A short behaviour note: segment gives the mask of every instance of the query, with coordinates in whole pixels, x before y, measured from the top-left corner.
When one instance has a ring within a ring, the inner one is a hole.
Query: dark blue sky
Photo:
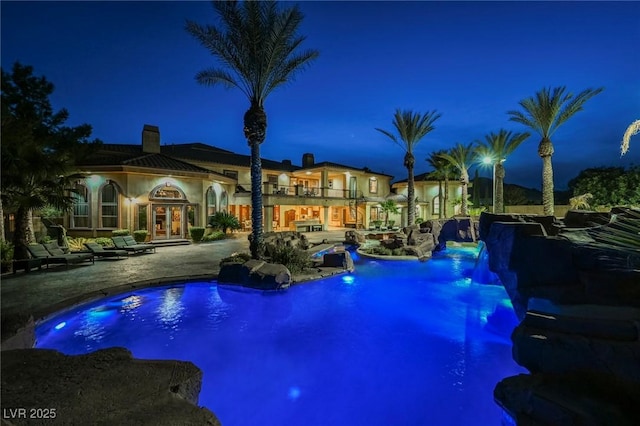
[[[392,115],[396,107],[424,112],[435,109],[443,113],[434,130],[416,147],[416,174],[429,170],[424,159],[430,152],[479,139],[489,132],[505,128],[521,132],[520,124],[509,122],[506,111],[517,108],[517,102],[545,86],[565,85],[573,92],[602,85],[606,89],[551,137],[556,150],[553,159],[556,188],[565,188],[568,180],[585,167],[640,164],[640,141],[633,139],[629,154],[619,157],[619,143],[626,127],[640,116],[640,2],[300,2],[305,19],[300,31],[307,36],[305,47],[319,50],[322,56],[292,83],[273,92],[265,103],[269,121],[266,141],[262,146],[263,157],[276,160],[290,159],[299,165],[302,153],[313,152],[317,161],[334,161],[406,178],[402,150],[373,128],[392,130]],[[215,63],[209,53],[183,29],[187,18],[203,24],[215,22],[210,2],[1,2],[2,67],[7,71],[15,61],[34,66],[36,75],[44,75],[57,87],[52,99],[55,108],[66,107],[71,115],[68,124],[90,123],[95,136],[108,143],[139,143],[143,123],[159,125],[162,143],[204,142],[241,153],[250,153],[242,132],[242,117],[249,104],[240,91],[200,86],[194,80],[195,73]],[[507,182],[540,188],[541,162],[537,154],[538,135],[531,136],[507,161]]]

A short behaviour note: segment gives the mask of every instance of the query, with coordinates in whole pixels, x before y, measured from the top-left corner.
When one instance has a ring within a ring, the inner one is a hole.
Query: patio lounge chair
[[[92,261],[90,262],[94,263],[94,257],[92,253],[84,252],[71,252],[65,251],[59,246],[57,242],[52,242],[50,243],[44,243],[43,245],[48,252],[53,256],[66,256],[66,255],[79,257],[83,260]]]
[[[95,257],[102,258],[114,258],[120,259],[120,257],[128,257],[128,253],[130,253],[125,250],[117,249],[104,249],[100,244],[93,242],[85,242],[84,244],[91,252]]]
[[[64,254],[66,253],[52,255],[43,244],[37,244],[35,245],[28,245],[27,249],[32,257],[35,259],[41,259],[43,264],[47,265],[47,269],[50,264],[65,264],[68,269],[69,264],[74,264],[81,263],[87,260],[93,260],[93,255],[88,254]]]
[[[125,237],[121,236],[113,236],[112,239],[114,244],[117,249],[124,250],[128,252],[136,254],[139,253],[144,253],[151,250],[155,251],[155,246],[148,244],[137,244],[133,238],[125,240]],[[132,240],[133,244],[129,244]]]

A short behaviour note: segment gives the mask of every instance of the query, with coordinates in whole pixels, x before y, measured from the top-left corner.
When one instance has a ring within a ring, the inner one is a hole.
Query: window
[[[90,226],[89,203],[89,192],[87,187],[81,184],[77,184],[72,192],[73,204],[73,209],[71,217],[71,228],[87,228]]]
[[[357,196],[357,179],[354,175],[350,177],[349,186],[349,198],[356,198]]]
[[[378,191],[378,185],[377,178],[373,177],[369,179],[369,193],[376,194]]]
[[[190,204],[186,206],[188,228],[192,227],[196,225],[196,210],[197,206],[192,204]]]
[[[228,199],[226,191],[223,191],[220,197],[220,209],[221,211],[226,213],[228,208]]]
[[[101,227],[106,228],[118,228],[118,191],[116,187],[113,183],[108,183],[101,188],[101,208],[100,210],[101,214],[100,218],[101,222]]]
[[[174,187],[167,185],[163,185],[154,189],[151,194],[151,198],[175,199],[180,199],[184,198],[182,192],[178,189]]]
[[[441,197],[437,196],[433,198],[432,205],[432,214],[435,215],[439,215],[440,213],[440,198]]]
[[[381,218],[380,209],[379,207],[371,207],[370,214],[370,220],[378,220]]]
[[[238,179],[238,171],[232,170],[226,170],[227,169],[223,170],[223,172],[224,175],[232,178],[236,180]]]
[[[209,187],[206,194],[207,212],[207,221],[209,221],[209,218],[215,214],[217,210],[217,195],[215,191],[212,187]]]
[[[148,230],[148,229],[147,225],[148,221],[147,215],[148,207],[145,203],[145,205],[138,205],[137,208],[137,214],[136,219],[137,217],[136,229],[141,230]]]

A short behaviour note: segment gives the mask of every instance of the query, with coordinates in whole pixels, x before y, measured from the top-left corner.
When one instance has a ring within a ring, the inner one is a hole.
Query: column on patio
[[[326,170],[322,170],[321,173],[321,184],[320,182],[321,188],[321,196],[323,197],[327,197],[329,192],[328,183],[329,179],[328,178],[328,171]],[[327,223],[326,220],[325,223]]]
[[[272,232],[273,230],[274,207],[273,205],[265,205],[264,208],[264,226],[265,232]]]
[[[329,218],[329,209],[331,209],[327,206],[324,206],[322,207],[323,211],[323,230],[328,230]]]

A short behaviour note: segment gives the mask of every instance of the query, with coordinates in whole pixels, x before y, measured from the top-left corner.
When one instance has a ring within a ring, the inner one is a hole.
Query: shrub
[[[70,251],[80,251],[85,250],[84,242],[90,242],[91,240],[87,238],[81,237],[74,238],[70,237],[66,237],[67,246],[68,246]]]
[[[95,241],[96,243],[104,247],[111,247],[113,246],[113,242],[111,238],[105,237],[99,237],[95,239]]]
[[[0,259],[3,267],[8,267],[12,262],[14,254],[14,248],[13,243],[2,240],[0,243]]]
[[[133,236],[136,242],[141,243],[145,241],[148,235],[148,231],[146,230],[136,230],[133,232]]]
[[[230,229],[233,230],[240,229],[241,227],[237,217],[229,213],[225,212],[217,212],[208,218],[208,224],[214,228],[220,230],[225,233]]]
[[[202,242],[209,242],[214,241],[221,240],[226,238],[226,234],[221,231],[215,231],[202,237]]]
[[[272,263],[276,263],[284,265],[292,274],[300,272],[312,265],[311,257],[308,252],[286,245],[275,246],[275,248],[272,253],[271,260]]]
[[[189,233],[191,237],[191,239],[195,242],[200,242],[203,238],[205,230],[205,228],[203,227],[198,227],[194,226],[189,229]]]
[[[404,248],[396,248],[392,250],[392,255],[395,256],[402,256],[406,255]]]
[[[224,264],[231,264],[238,263],[242,264],[251,259],[251,255],[248,253],[234,253],[229,257],[221,259],[220,264],[221,267]]]
[[[126,236],[130,235],[130,231],[127,229],[117,229],[112,231],[112,235],[115,236]]]
[[[383,255],[390,256],[393,254],[392,250],[382,246],[375,246],[365,250],[366,253],[377,255]]]

